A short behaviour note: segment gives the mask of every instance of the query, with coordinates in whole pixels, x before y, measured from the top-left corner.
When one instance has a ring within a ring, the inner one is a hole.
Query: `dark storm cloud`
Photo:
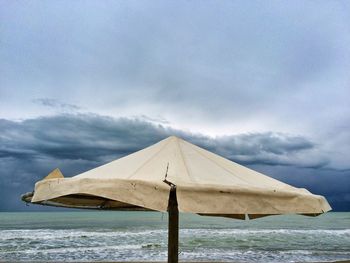
[[[104,161],[125,155],[145,147],[169,136],[175,134],[203,147],[233,160],[245,163],[268,163],[274,165],[300,165],[295,157],[308,150],[312,150],[315,146],[311,141],[300,136],[292,136],[274,132],[243,134],[218,137],[214,138],[198,134],[177,130],[145,121],[143,117],[139,119],[115,118],[97,115],[79,114],[63,114],[54,116],[30,119],[19,122],[4,120],[0,120],[2,131],[0,138],[0,157],[5,158],[11,157],[20,159],[48,157],[58,159],[98,161]],[[317,157],[317,160],[310,160],[311,163],[318,163],[320,167],[324,161]]]
[[[0,165],[1,173],[0,210],[7,210],[20,209],[21,203],[19,199],[20,194],[32,190],[35,182],[48,174],[54,168],[59,167],[66,176],[72,176],[112,160],[128,154],[148,146],[171,135],[177,135],[189,141],[240,163],[258,167],[261,171],[266,170],[270,167],[278,167],[268,172],[276,178],[289,179],[282,176],[288,174],[296,186],[305,186],[304,181],[313,176],[307,173],[309,167],[313,167],[312,171],[321,171],[329,177],[330,174],[345,174],[341,171],[324,172],[328,169],[321,169],[325,164],[327,160],[316,155],[310,155],[310,151],[314,151],[317,146],[307,139],[301,136],[294,136],[271,132],[267,133],[244,134],[218,137],[214,138],[173,129],[160,125],[153,124],[142,119],[113,118],[105,116],[86,114],[63,114],[54,116],[31,119],[18,122],[6,120],[0,120]],[[328,192],[339,204],[339,208],[343,206],[345,196],[344,189],[338,193],[336,185],[332,194],[323,185],[323,176],[314,175],[320,180],[308,185],[318,193]],[[308,162],[300,162],[306,156],[308,156]],[[281,178],[276,171],[283,171]],[[346,182],[348,177],[342,176],[342,180]],[[305,178],[295,175],[306,174]]]
[[[104,159],[110,155],[118,157],[147,146],[156,141],[166,136],[166,129],[160,127],[158,128],[150,123],[144,121],[125,119],[116,119],[94,115],[68,115],[63,115],[26,120],[22,122],[13,122],[5,120],[0,121],[3,132],[1,136],[1,152],[3,156],[12,157],[14,158],[27,156],[28,158],[39,157],[48,157],[60,159],[99,161]]]
[[[310,152],[316,148],[315,144],[309,140],[301,136],[292,136],[280,133],[266,132],[264,133],[251,133],[217,137],[215,139],[203,137],[195,138],[197,137],[190,138],[198,144],[229,159],[246,164],[256,164],[256,163],[272,165],[290,165],[304,167],[322,167],[328,164],[327,158],[317,155],[302,161],[299,159],[306,154],[310,154]]]

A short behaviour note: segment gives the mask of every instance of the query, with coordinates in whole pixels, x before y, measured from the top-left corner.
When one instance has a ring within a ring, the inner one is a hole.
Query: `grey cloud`
[[[133,116],[134,119],[139,119],[144,120],[144,121],[153,123],[167,125],[171,123],[163,117],[161,116],[151,117],[144,114],[143,114],[139,116]]]
[[[231,136],[227,136],[219,137],[217,141],[218,145],[217,150],[224,148],[229,150],[230,148],[232,153],[234,149],[234,154],[241,155],[255,155],[263,152],[275,154],[283,154],[295,152],[310,149],[312,149],[315,145],[307,139],[300,136],[289,136],[284,134],[278,133],[266,132],[268,133],[259,133],[243,134]]]
[[[263,133],[250,133],[227,136],[223,136],[212,138],[203,136],[195,137],[187,137],[192,141],[211,151],[215,152],[232,160],[244,164],[255,164],[278,165],[305,167],[322,168],[327,167],[329,162],[328,158],[318,151],[317,146],[308,139],[301,136],[294,136],[273,132],[267,132]]]
[[[213,138],[199,134],[194,134],[170,128],[159,124],[157,125],[142,119],[115,118],[97,115],[79,114],[74,115],[68,114],[64,114],[48,117],[44,117],[16,122],[5,120],[0,121],[3,133],[0,137],[1,144],[0,151],[0,156],[18,158],[33,157],[37,158],[42,156],[60,159],[99,161],[107,160],[128,154],[158,141],[173,134],[178,135],[203,147],[233,160],[245,163],[261,163],[277,165],[309,166],[313,164],[320,167],[325,164],[323,158],[316,156],[305,163],[299,163],[299,155],[315,148],[314,144],[306,138],[271,132],[233,135]]]
[[[306,178],[295,181],[297,185],[303,186],[303,182],[312,176],[306,172],[312,167],[311,171],[322,171],[327,174],[328,169],[324,169],[324,159],[310,153],[318,147],[307,139],[301,136],[294,136],[271,132],[234,135],[215,138],[174,129],[158,124],[158,125],[139,119],[118,118],[89,114],[62,114],[54,116],[29,119],[19,122],[0,119],[0,127],[2,132],[0,136],[0,194],[0,210],[22,209],[23,207],[18,197],[22,193],[31,190],[35,182],[48,174],[52,169],[59,167],[66,176],[72,176],[148,146],[170,135],[177,135],[189,141],[240,163],[250,166],[256,166],[261,171],[268,170],[268,167],[275,167],[270,174],[279,179],[289,179],[283,177],[286,171],[295,179],[298,174],[306,174]],[[337,196],[336,185],[332,197],[339,203],[339,207],[343,207],[345,195],[342,189]],[[323,177],[317,176],[320,181],[308,186],[317,191],[330,193],[321,187]],[[335,171],[334,173],[342,174],[347,172]],[[282,176],[275,171],[283,171]],[[306,162],[302,162],[303,159],[310,159]],[[291,171],[297,171],[294,175]],[[341,179],[346,181],[348,177]]]
[[[72,112],[78,111],[82,108],[78,106],[73,104],[72,104],[60,102],[60,101],[56,99],[46,98],[38,98],[36,99],[32,99],[33,103],[41,105],[48,107],[54,108],[60,110]]]
[[[135,142],[135,135],[138,139],[138,133],[142,133],[142,136],[147,136],[147,125],[139,125],[137,121],[132,121],[120,119],[116,122],[112,119],[105,117],[78,115],[59,115],[61,116],[39,118],[25,121],[18,123],[2,121],[1,125],[4,132],[1,138],[2,146],[1,152],[15,158],[24,156],[25,155],[34,157],[49,156],[53,158],[77,160],[81,159],[94,161],[112,154],[117,156],[137,150],[136,145],[140,143],[137,147],[145,146],[147,139]]]
[[[313,120],[322,114],[329,116],[334,104],[339,105],[349,96],[346,88],[339,95],[327,96],[347,84],[350,52],[348,43],[350,24],[347,15],[348,7],[337,2],[327,3],[271,3],[265,6],[256,2],[228,1],[201,4],[197,1],[182,1],[176,5],[168,1],[148,3],[130,1],[115,3],[110,1],[105,3],[80,1],[73,3],[65,1],[43,5],[39,2],[32,1],[26,5],[14,4],[4,7],[2,34],[7,43],[4,54],[12,54],[2,57],[4,73],[2,79],[3,86],[13,86],[25,91],[16,97],[28,96],[33,86],[46,96],[58,97],[64,102],[66,97],[82,101],[82,105],[95,112],[107,108],[111,112],[138,105],[140,109],[134,114],[156,115],[150,111],[161,112],[167,119],[178,118],[189,112],[197,121],[218,123],[233,119],[238,120],[277,119],[282,124],[287,114],[289,122],[297,126],[298,122],[309,123],[304,114],[310,107],[319,109],[306,117]],[[18,80],[16,72],[24,72],[23,83]],[[151,104],[155,107],[146,112],[142,111]],[[66,13],[67,5],[73,12]],[[319,128],[323,124],[318,121]]]

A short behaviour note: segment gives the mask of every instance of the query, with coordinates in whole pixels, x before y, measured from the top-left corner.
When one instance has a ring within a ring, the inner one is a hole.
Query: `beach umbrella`
[[[178,261],[178,212],[186,212],[209,216],[217,216],[241,219],[253,219],[269,215],[288,214],[299,214],[313,216],[329,211],[331,207],[323,196],[315,195],[302,188],[296,188],[238,164],[201,148],[175,136],[171,136],[153,145],[134,153],[78,175],[66,179],[57,168],[43,179],[35,184],[34,192],[23,195],[22,200],[35,204],[75,208],[103,209],[116,210],[140,210],[167,211],[169,215],[168,236],[168,262],[174,263]]]

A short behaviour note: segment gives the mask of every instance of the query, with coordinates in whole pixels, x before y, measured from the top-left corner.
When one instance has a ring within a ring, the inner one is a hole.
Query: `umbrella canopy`
[[[305,189],[296,188],[228,160],[174,136],[172,136],[149,147],[117,160],[70,178],[65,178],[57,168],[42,180],[36,183],[34,193],[29,193],[22,196],[23,201],[39,204],[77,208],[107,209],[120,210],[145,210],[168,211],[169,216],[168,251],[168,263],[178,263],[178,211],[196,213],[202,215],[227,217],[245,219],[246,215],[252,219],[269,215],[292,213],[315,216],[332,209],[324,197],[312,194]]]
[[[221,216],[244,219],[247,214],[251,219],[268,215],[292,213],[308,215],[318,215],[331,209],[328,203],[324,197],[312,194],[306,189],[296,188],[238,164],[201,148],[177,137],[171,136],[149,147],[114,161],[70,178],[64,178],[60,171],[56,169],[42,180],[36,183],[33,197],[29,194],[23,198],[27,201],[39,204],[78,208],[112,209],[119,210],[146,210],[167,211],[171,186],[176,186],[176,192],[179,211],[195,213],[203,215]]]

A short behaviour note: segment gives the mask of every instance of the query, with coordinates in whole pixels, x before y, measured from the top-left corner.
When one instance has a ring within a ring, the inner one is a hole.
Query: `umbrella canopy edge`
[[[269,189],[232,187],[221,187],[213,185],[193,186],[179,184],[177,188],[177,199],[180,212],[185,212],[243,219],[247,215],[252,215],[248,218],[256,218],[268,215],[287,214],[293,213],[298,214],[317,215],[332,210],[324,196],[315,195],[301,189],[297,191],[291,191],[287,189]],[[77,208],[88,208],[122,210],[144,210],[167,211],[170,190],[170,186],[163,182],[132,180],[134,179],[106,179],[84,178],[55,178],[39,181],[35,186],[35,190],[31,202],[41,204]]]

